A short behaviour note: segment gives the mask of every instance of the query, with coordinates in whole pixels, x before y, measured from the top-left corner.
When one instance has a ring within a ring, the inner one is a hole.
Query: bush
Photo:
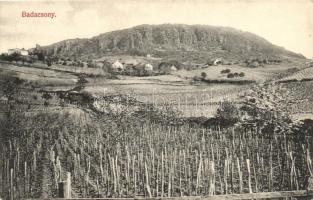
[[[24,82],[25,81],[17,77],[14,77],[15,74],[14,73],[10,74],[10,73],[8,74],[0,74],[0,91],[3,95],[4,96],[8,98],[8,100],[13,100],[15,95],[19,94],[20,90],[20,87]]]
[[[45,54],[44,53],[40,51],[41,52],[36,52],[35,55],[37,55],[39,61],[44,61],[45,59]]]
[[[16,53],[14,53],[9,55],[5,54],[1,54],[0,59],[6,61],[12,62],[13,61],[22,61],[23,59],[23,58],[20,54]]]
[[[297,141],[305,141],[306,137],[309,136],[313,136],[313,120],[309,119],[305,119],[293,125],[292,130],[292,131],[294,135],[297,139]]]
[[[48,101],[44,101],[44,106],[47,107],[49,106],[49,102]]]
[[[202,72],[201,75],[202,79],[205,79],[207,76],[206,72]]]
[[[240,72],[239,75],[239,77],[244,77],[246,75],[242,72]]]
[[[235,103],[228,101],[226,101],[221,104],[221,105],[217,110],[216,117],[219,121],[222,126],[231,126],[238,122],[240,119],[240,114],[239,110],[236,106]]]
[[[46,60],[46,63],[49,68],[52,64],[50,60]]]
[[[223,69],[225,70],[221,70],[221,74],[225,74],[230,73],[231,70],[229,69]]]
[[[227,78],[234,78],[234,74],[233,73],[229,73],[227,76]]]

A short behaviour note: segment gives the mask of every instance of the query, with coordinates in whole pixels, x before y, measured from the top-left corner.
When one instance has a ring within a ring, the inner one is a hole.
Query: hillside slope
[[[41,48],[49,55],[73,56],[92,55],[100,56],[111,53],[119,53],[133,55],[155,54],[161,57],[179,53],[188,52],[208,53],[212,56],[230,56],[240,58],[244,58],[253,56],[262,57],[287,57],[304,58],[303,56],[286,50],[281,47],[276,46],[264,39],[254,34],[227,27],[220,27],[201,25],[161,24],[163,25],[142,25],[131,28],[104,33],[89,39],[74,39],[66,40]]]

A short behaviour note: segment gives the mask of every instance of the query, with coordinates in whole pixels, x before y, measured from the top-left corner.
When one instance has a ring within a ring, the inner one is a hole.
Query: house
[[[28,51],[23,48],[20,50],[20,54],[24,56],[28,56],[29,55]]]
[[[147,71],[153,71],[153,66],[151,64],[147,63],[146,65],[145,63],[144,69]]]
[[[171,71],[177,71],[177,69],[173,64],[170,68]]]
[[[0,96],[0,102],[7,103],[8,102],[8,98],[6,96],[2,96],[1,98]]]
[[[11,55],[15,53],[20,54],[20,49],[16,48],[12,49],[8,49],[8,55]]]
[[[218,58],[213,61],[213,65],[217,65],[222,64],[222,59]]]
[[[112,65],[112,69],[116,71],[123,71],[124,69],[124,68],[123,64],[118,61],[120,60],[116,60]]]
[[[27,56],[29,55],[28,51],[23,48],[22,49],[16,48],[12,49],[8,49],[8,55],[11,55],[15,53],[20,55]]]

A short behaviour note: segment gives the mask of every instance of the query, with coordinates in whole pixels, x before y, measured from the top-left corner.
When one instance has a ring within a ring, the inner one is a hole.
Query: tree
[[[44,61],[45,59],[45,54],[41,51],[39,52],[36,53],[36,54],[38,58],[39,61]]]
[[[225,74],[230,73],[231,70],[229,69],[223,69],[225,70],[221,70],[221,74]]]
[[[12,100],[13,100],[13,96],[18,93],[19,89],[19,87],[24,81],[16,77],[10,75],[10,74],[8,75],[1,75],[0,78],[1,82],[0,83],[0,91],[2,91],[5,97],[7,97],[9,101]]]
[[[204,79],[208,76],[207,75],[206,72],[202,72],[201,74],[201,78]]]
[[[257,133],[261,133],[271,138],[272,138],[275,133],[287,133],[290,129],[290,125],[292,121],[288,112],[286,108],[280,103],[280,97],[273,98],[272,94],[277,92],[272,87],[270,84],[266,85],[255,86],[250,92],[245,94],[242,98],[242,106],[240,107],[241,119],[242,126],[246,129],[257,129]]]
[[[239,77],[244,77],[246,75],[242,72],[240,72],[239,75]]]
[[[0,97],[2,93],[4,95],[3,96],[7,98],[7,104],[4,104],[5,106],[1,108],[4,112],[4,117],[0,117],[0,141],[9,141],[6,139],[12,138],[12,134],[13,135],[18,137],[18,131],[16,131],[20,128],[19,124],[23,121],[24,117],[23,114],[20,109],[16,109],[13,111],[14,108],[16,104],[14,103],[18,95],[19,97],[20,88],[21,84],[25,81],[13,76],[17,74],[11,73],[7,73],[9,74],[0,74]]]
[[[297,123],[292,126],[292,133],[293,133],[295,138],[297,138],[296,142],[297,141],[301,143],[299,144],[303,144],[303,143],[308,136],[313,136],[313,120],[309,119],[304,119]]]
[[[22,60],[22,59],[21,55],[15,52],[15,53],[9,55],[5,54],[1,54],[1,60],[10,61],[10,62],[14,61],[18,61]]]
[[[51,66],[52,64],[51,60],[50,59],[46,59],[47,66]]]
[[[228,127],[229,126],[231,126],[238,122],[240,119],[240,114],[239,110],[235,104],[235,103],[228,101],[223,101],[221,105],[217,110],[216,117],[219,121],[220,125]]]
[[[47,100],[52,99],[52,97],[49,93],[45,93],[42,95],[42,99],[43,98]]]
[[[228,75],[227,73],[227,78],[234,78],[234,74],[233,73],[229,73]]]

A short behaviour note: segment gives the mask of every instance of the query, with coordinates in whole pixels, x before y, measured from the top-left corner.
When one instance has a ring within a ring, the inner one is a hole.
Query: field
[[[199,116],[211,117],[215,114],[217,109],[222,101],[228,100],[236,102],[239,96],[249,89],[250,85],[218,84],[193,83],[191,79],[195,76],[200,76],[202,71],[207,73],[206,79],[223,80],[231,80],[224,74],[220,74],[221,70],[230,69],[232,73],[237,72],[237,73],[244,72],[246,77],[238,78],[232,78],[238,80],[253,80],[262,83],[275,78],[280,74],[285,74],[295,66],[291,63],[286,63],[283,65],[267,65],[257,68],[249,68],[237,65],[227,65],[211,66],[207,68],[187,71],[185,70],[180,70],[168,75],[142,77],[120,76],[116,80],[105,78],[107,74],[102,71],[98,72],[101,69],[93,68],[82,68],[59,65],[53,65],[48,68],[46,67],[36,68],[1,64],[0,69],[6,72],[15,72],[21,78],[36,83],[42,89],[51,91],[56,90],[68,90],[75,87],[79,78],[80,74],[84,74],[88,83],[86,83],[83,90],[95,96],[118,94],[131,96],[142,102],[160,107],[171,106],[176,110],[184,117],[201,117]],[[306,68],[286,77],[290,78],[303,75],[303,77],[309,76],[311,68]],[[105,76],[103,77],[89,77],[85,75],[99,75]],[[129,61],[131,57],[123,58]],[[295,105],[302,106],[304,102]],[[137,59],[145,59],[142,56]],[[301,64],[298,68],[304,68]],[[115,59],[115,57],[110,57],[110,59]],[[293,113],[298,115],[300,113]],[[285,78],[279,80],[285,80]]]
[[[210,66],[206,68],[188,71],[184,70],[180,70],[172,73],[174,74],[183,77],[191,78],[195,76],[200,76],[203,71],[207,74],[206,78],[208,79],[221,80],[253,80],[259,82],[264,82],[264,81],[272,79],[274,74],[273,72],[276,69],[278,73],[280,69],[281,71],[286,70],[286,68],[277,67],[276,65],[267,66],[265,67],[261,67],[256,69],[254,68],[250,68],[237,65],[220,65],[216,66]],[[231,78],[227,78],[227,74],[222,74],[221,71],[226,69],[230,69],[230,72],[233,73],[237,72],[238,73],[242,72],[246,75],[243,77]],[[274,70],[273,71],[269,71],[266,69],[269,69]]]
[[[191,84],[189,77],[183,78],[174,74],[168,75],[145,77],[139,77],[120,76],[118,80],[107,79],[103,77],[85,78],[88,82],[83,90],[95,96],[117,94],[128,95],[134,97],[140,101],[162,107],[169,105],[180,111],[182,116],[192,117],[205,116],[209,117],[213,116],[220,102],[224,100],[235,100],[239,94],[249,87],[245,85],[219,84]],[[77,75],[87,73],[86,69],[82,72],[78,70],[71,69],[68,67],[54,65],[48,68],[36,68],[10,65],[1,63],[0,68],[4,72],[13,72],[20,78],[36,84],[38,88],[50,91],[59,90],[68,90],[75,87],[79,78]],[[91,69],[96,73],[96,69]]]
[[[285,73],[294,66],[288,63],[285,65],[272,65],[259,68],[256,69],[233,65],[229,66],[222,65],[220,66],[211,66],[207,68],[189,71],[183,70],[176,71],[169,75],[154,76],[148,77],[141,77],[119,76],[117,80],[92,79],[86,86],[84,90],[97,96],[115,94],[128,95],[134,97],[140,101],[158,106],[165,106],[170,105],[179,111],[183,117],[201,117],[199,116],[212,117],[216,113],[216,109],[219,107],[221,102],[227,100],[237,102],[239,97],[252,86],[248,84],[239,85],[226,83],[222,84],[191,83],[194,76],[200,76],[202,71],[207,73],[207,79],[222,80],[253,80],[260,84],[275,78],[281,73]],[[231,69],[231,72],[245,72],[245,77],[241,78],[228,79],[225,74],[221,74],[220,71],[227,68]]]
[[[110,80],[94,82],[86,85],[83,91],[86,91],[97,96],[117,94],[126,95],[133,97],[142,102],[155,105],[156,107],[170,106],[181,112],[182,116],[188,117],[192,116],[193,117],[205,116],[209,117],[213,116],[221,101],[228,100],[236,100],[238,95],[250,87],[247,85],[217,84],[192,84],[187,80],[171,75],[167,75],[163,76],[149,77],[135,79],[130,77],[119,77],[124,79],[114,80]]]
[[[239,85],[223,83],[224,84],[210,84],[192,81],[194,76],[200,76],[202,71],[207,73],[206,79],[221,80],[231,80],[224,74],[220,74],[221,70],[230,69],[232,73],[237,72],[237,73],[244,72],[246,77],[236,78],[232,79],[253,80],[259,84],[277,78],[281,73],[286,76],[280,80],[307,78],[311,75],[312,68],[306,68],[302,65],[298,64],[298,70],[293,73],[294,63],[286,63],[283,65],[267,65],[257,68],[249,68],[237,65],[227,65],[211,66],[207,68],[187,71],[185,70],[179,70],[168,75],[142,77],[118,76],[118,79],[106,79],[107,74],[101,70],[96,68],[82,68],[59,65],[53,65],[49,67],[41,66],[37,67],[17,66],[1,63],[0,66],[1,73],[8,73],[13,72],[18,77],[33,83],[40,89],[52,91],[57,90],[69,90],[77,86],[79,80],[83,75],[87,81],[82,90],[89,93],[94,96],[99,96],[117,94],[131,96],[144,103],[151,104],[159,107],[170,106],[179,111],[180,115],[184,117],[201,117],[199,116],[211,117],[215,114],[217,109],[222,101],[228,100],[238,102],[238,97],[250,88],[250,84]],[[298,95],[299,99],[293,106],[304,107],[307,103],[310,107],[310,100],[306,101],[306,97],[300,94],[292,94],[289,99],[290,104],[294,103]],[[309,83],[299,83],[299,88],[295,90],[290,87],[286,88],[291,91],[302,92],[301,86],[311,84]],[[298,116],[302,111],[292,112]],[[129,60],[133,57],[126,57],[124,59]],[[88,77],[88,75],[96,75],[96,77]],[[136,59],[146,59],[143,56]],[[285,87],[280,91],[286,91]],[[115,59],[115,57],[110,57],[110,59]],[[305,88],[310,88],[310,86],[305,86]],[[305,114],[307,115],[308,109]]]
[[[77,72],[54,66],[48,69],[0,64],[0,75],[8,80],[13,77],[21,78],[25,81],[14,86],[14,101],[2,97],[0,103],[0,137],[1,141],[0,148],[0,194],[5,198],[13,195],[16,200],[22,197],[38,198],[57,197],[58,182],[64,180],[66,172],[72,172],[73,197],[133,197],[137,196],[154,197],[175,197],[195,195],[226,194],[306,189],[306,179],[313,174],[312,156],[313,152],[313,135],[304,131],[299,134],[294,127],[300,126],[297,122],[289,124],[290,130],[282,132],[267,127],[268,123],[273,123],[277,128],[286,122],[274,115],[285,109],[296,117],[308,115],[312,109],[312,82],[278,83],[270,81],[282,73],[287,73],[291,66],[277,66],[270,68],[249,69],[238,66],[231,70],[243,71],[251,78],[253,74],[257,82],[253,84],[240,85],[232,84],[210,84],[192,81],[191,77],[199,74],[203,70],[179,71],[169,75],[142,77],[119,76],[115,79],[109,79],[104,76],[86,76],[86,72]],[[188,117],[214,117],[217,109],[222,107],[225,100],[232,102],[236,107],[242,104],[259,106],[264,110],[268,109],[274,116],[267,121],[258,115],[255,119],[259,120],[257,125],[252,122],[237,124],[228,127],[194,124],[188,124],[184,119]],[[93,97],[86,103],[69,100],[70,91],[76,98],[85,93]],[[220,78],[219,70],[225,66],[216,66],[207,69],[208,78]],[[121,103],[124,97],[129,97],[137,105]],[[2,90],[0,97],[7,92],[4,80],[0,80]],[[95,103],[104,107],[105,113],[95,107]],[[44,90],[55,91],[63,90],[62,95]],[[78,83],[82,75],[87,82]],[[176,111],[174,117],[170,110]],[[172,109],[164,111],[168,106]],[[117,106],[112,109],[111,104]],[[248,101],[242,102],[245,97]]]
[[[12,138],[1,144],[1,187],[2,194],[7,194],[11,183],[15,186],[16,198],[22,197],[40,197],[55,196],[58,181],[63,179],[67,171],[72,173],[73,196],[88,197],[131,197],[141,195],[166,197],[196,195],[243,193],[254,192],[305,189],[305,181],[312,172],[312,145],[313,139],[310,135],[304,140],[294,138],[290,135],[274,135],[269,138],[252,130],[248,131],[230,129],[221,131],[183,126],[162,126],[155,124],[147,123],[137,126],[123,124],[123,129],[118,123],[95,117],[84,112],[65,112],[58,114],[49,114],[42,112],[35,116],[40,124],[29,124],[28,130],[23,131],[19,137]],[[50,119],[56,119],[48,123],[43,123]]]
[[[34,82],[41,86],[59,86],[74,85],[77,81],[77,77],[73,75],[67,73],[57,72],[52,70],[46,69],[41,69],[23,66],[18,66],[10,64],[2,63],[0,63],[0,70],[4,73],[12,72],[16,74],[21,79],[29,81]]]
[[[82,74],[96,76],[105,76],[108,74],[105,71],[99,68],[90,68],[82,67],[68,66],[53,64],[55,65],[50,66],[49,68],[51,69],[58,70],[66,72],[71,72],[77,74]]]

